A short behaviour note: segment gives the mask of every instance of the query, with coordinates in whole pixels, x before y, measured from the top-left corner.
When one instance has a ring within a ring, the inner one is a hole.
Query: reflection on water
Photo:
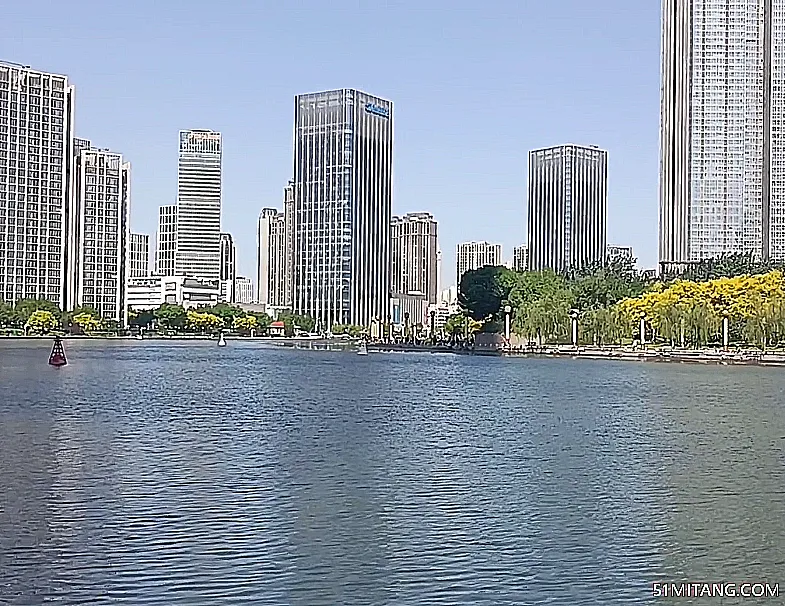
[[[2,341],[0,345],[0,603],[21,605],[56,600],[63,604],[347,604],[650,604],[653,580],[765,580],[785,583],[785,476],[785,379],[767,369],[407,355],[371,355],[267,349],[246,341],[220,350],[210,343],[68,342],[70,366],[57,370],[46,366],[47,343]]]

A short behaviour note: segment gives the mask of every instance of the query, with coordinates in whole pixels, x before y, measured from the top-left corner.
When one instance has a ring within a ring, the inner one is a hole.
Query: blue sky
[[[506,259],[526,235],[527,150],[567,142],[598,145],[610,151],[609,243],[633,246],[642,267],[656,266],[659,85],[659,3],[624,0],[410,1],[216,0],[107,2],[94,0],[9,2],[0,25],[0,58],[67,75],[76,87],[76,134],[124,154],[132,164],[132,230],[155,234],[158,206],[176,201],[177,131],[186,128],[211,128],[224,135],[223,228],[236,238],[241,273],[255,275],[255,222],[261,207],[282,207],[282,190],[292,172],[293,95],[342,87],[358,88],[394,101],[395,106],[394,212],[431,211],[439,221],[445,287],[453,281],[456,242],[485,239],[502,243]]]

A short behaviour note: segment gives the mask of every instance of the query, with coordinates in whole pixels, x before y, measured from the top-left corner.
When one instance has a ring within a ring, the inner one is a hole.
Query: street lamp
[[[508,347],[510,343],[511,329],[510,316],[512,309],[510,305],[506,305],[504,308],[505,318],[505,337]]]
[[[645,316],[642,316],[640,320],[640,342],[642,349],[645,345],[646,343],[645,322]]]
[[[432,345],[436,345],[435,322],[435,318],[436,312],[432,309],[430,312],[430,329],[431,341]]]
[[[725,313],[722,320],[723,338],[723,348],[726,352],[729,347],[729,318],[727,313]]]

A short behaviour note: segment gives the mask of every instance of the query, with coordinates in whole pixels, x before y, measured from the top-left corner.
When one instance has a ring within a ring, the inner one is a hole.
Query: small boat
[[[365,341],[360,344],[359,350],[357,351],[357,355],[368,355],[368,352],[367,347]]]
[[[49,359],[49,365],[57,367],[61,367],[67,365],[67,362],[62,341],[60,337],[55,337],[53,347]]]
[[[227,344],[222,330],[219,334],[218,346],[221,347],[225,347]]]

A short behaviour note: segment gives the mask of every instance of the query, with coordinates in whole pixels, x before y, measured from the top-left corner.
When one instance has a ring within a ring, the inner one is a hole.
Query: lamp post
[[[640,339],[641,347],[643,347],[644,346],[646,342],[645,337],[646,336],[645,329],[645,316],[640,318]]]
[[[723,349],[727,352],[729,345],[729,318],[727,314],[724,314],[722,322],[723,338]]]
[[[408,342],[410,337],[409,323],[409,319],[410,315],[409,312],[405,312],[404,315],[404,336],[405,342]]]
[[[391,325],[392,316],[388,314],[387,318],[386,329],[386,337],[387,343],[391,343],[392,341],[392,323]]]
[[[429,314],[430,316],[430,330],[431,342],[434,346],[436,342],[435,325],[435,317],[436,313],[435,310],[431,310]]]
[[[505,318],[505,336],[506,342],[508,346],[510,345],[511,329],[511,313],[512,309],[510,305],[506,305],[504,308]]]
[[[572,333],[572,343],[574,347],[578,348],[578,331],[579,327],[578,323],[579,315],[579,311],[576,309],[572,309],[570,312],[571,323]]]

